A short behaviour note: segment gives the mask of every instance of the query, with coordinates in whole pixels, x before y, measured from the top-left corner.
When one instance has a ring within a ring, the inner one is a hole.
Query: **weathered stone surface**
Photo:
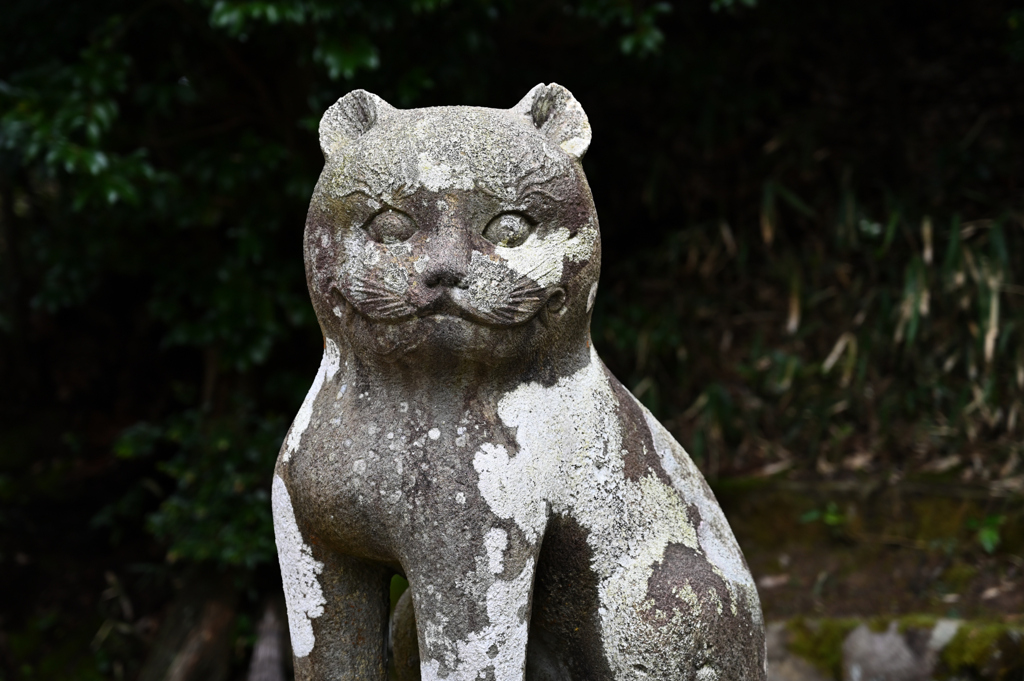
[[[384,679],[389,580],[396,571],[409,579],[422,679],[520,681],[642,679],[734,681],[765,679],[764,629],[755,584],[718,504],[686,452],[605,368],[590,344],[589,326],[600,266],[599,224],[580,160],[591,140],[587,116],[566,88],[540,84],[511,110],[447,107],[402,111],[363,91],[350,92],[327,111],[319,129],[326,164],[311,201],[304,240],[308,287],[326,341],[322,365],[282,447],[272,484],[275,523],[298,679]]]
[[[843,681],[924,681],[929,678],[934,664],[934,653],[925,646],[913,646],[919,650],[914,650],[905,636],[901,635],[896,622],[892,622],[885,632],[877,633],[871,631],[866,625],[862,624],[849,634],[843,644]]]

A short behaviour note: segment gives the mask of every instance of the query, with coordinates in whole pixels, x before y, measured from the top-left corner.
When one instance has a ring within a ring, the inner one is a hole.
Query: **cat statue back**
[[[762,680],[766,677],[763,621],[755,586],[726,520],[708,487],[682,447],[605,368],[590,343],[589,326],[599,276],[600,242],[596,211],[580,162],[592,139],[586,113],[567,89],[553,84],[536,86],[512,109],[443,107],[400,111],[364,90],[348,93],[326,112],[319,128],[325,165],[309,206],[304,245],[308,287],[326,341],[322,364],[281,448],[273,482],[273,510],[297,679],[385,679],[389,632],[389,582],[396,573],[407,577],[415,625],[420,678],[459,681]]]

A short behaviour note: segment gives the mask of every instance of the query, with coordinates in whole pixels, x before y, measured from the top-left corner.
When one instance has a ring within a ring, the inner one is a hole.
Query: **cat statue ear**
[[[530,118],[535,127],[569,155],[577,159],[582,159],[590,145],[592,134],[588,118],[582,107],[568,89],[555,83],[546,85],[541,83],[530,90],[527,94],[512,110]]]
[[[360,89],[350,92],[342,97],[325,112],[319,125],[319,142],[325,160],[329,159],[335,152],[347,145],[369,130],[376,124],[378,116],[394,108],[375,94]]]

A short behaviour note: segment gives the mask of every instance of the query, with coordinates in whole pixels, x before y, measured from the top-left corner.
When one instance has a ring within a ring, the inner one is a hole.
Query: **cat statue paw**
[[[390,579],[397,573],[408,579],[423,681],[602,681],[606,680],[763,681],[766,677],[765,633],[755,584],[719,505],[684,449],[604,366],[590,341],[589,324],[597,290],[601,252],[597,213],[580,161],[592,139],[587,115],[569,90],[541,83],[510,109],[447,107],[399,110],[367,91],[352,91],[327,110],[318,129],[326,164],[313,193],[305,228],[304,250],[308,287],[326,344],[320,369],[282,445],[271,488],[274,519],[297,680],[385,681]]]

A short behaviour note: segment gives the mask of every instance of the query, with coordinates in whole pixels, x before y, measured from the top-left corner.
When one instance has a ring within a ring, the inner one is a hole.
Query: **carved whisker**
[[[401,312],[404,314],[414,311],[414,308],[410,305],[401,301],[395,301],[381,306],[377,309],[382,312]]]
[[[509,323],[520,321],[527,316],[523,315],[521,310],[514,308],[499,308],[494,311],[499,318]]]
[[[389,316],[403,316],[414,311],[414,308],[405,302],[400,300],[391,300],[379,304],[371,303],[366,306],[372,309],[375,313]]]
[[[544,287],[537,286],[531,282],[526,282],[517,285],[509,295],[508,298],[517,302],[539,301],[544,299],[546,291]]]
[[[522,276],[536,281],[549,274],[555,271],[556,266],[552,265],[541,271],[540,269],[541,265],[538,265],[533,268],[525,272]]]
[[[530,282],[515,287],[509,295],[512,296],[532,296],[539,297],[543,295],[546,290],[545,287],[538,286]]]
[[[535,296],[533,297],[510,297],[502,308],[513,310],[518,314],[532,315],[543,306],[544,298]]]
[[[522,275],[515,283],[514,290],[528,290],[543,291],[546,287],[540,285],[533,279]]]
[[[382,301],[399,301],[402,300],[393,295],[379,295],[375,296],[369,296],[361,299],[361,303],[371,304],[376,303]]]
[[[482,315],[487,319],[493,323],[507,324],[511,324],[517,321],[515,316],[512,312],[499,308]]]
[[[395,293],[387,290],[373,289],[351,289],[354,295],[362,300],[376,299],[381,298],[391,299],[396,297]]]
[[[501,306],[512,309],[519,310],[526,312],[532,312],[541,306],[542,299],[536,298],[531,299],[519,300],[509,300],[506,305]]]
[[[352,291],[364,292],[389,293],[394,295],[394,292],[389,288],[378,282],[371,280],[358,280],[349,287]]]
[[[359,309],[364,310],[373,311],[379,313],[383,313],[387,311],[403,307],[402,303],[396,301],[375,299],[371,301],[366,301],[359,304]]]

